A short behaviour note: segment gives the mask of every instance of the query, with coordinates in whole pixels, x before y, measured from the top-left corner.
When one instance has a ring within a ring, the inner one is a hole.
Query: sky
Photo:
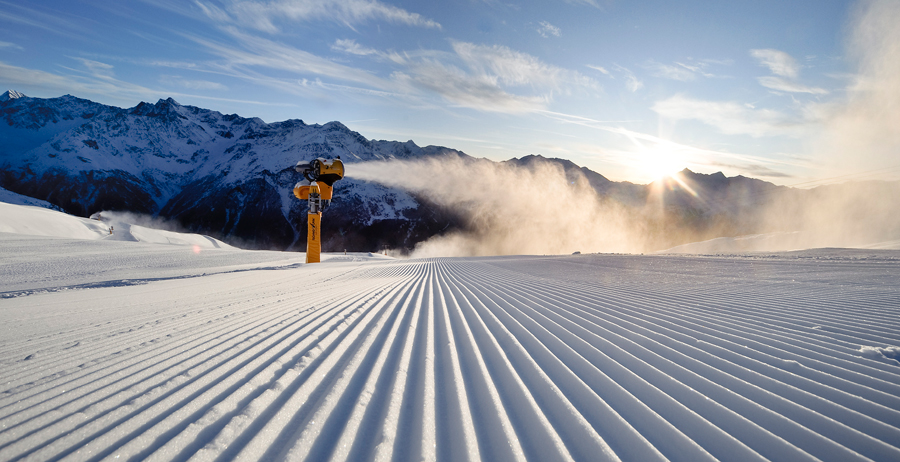
[[[752,2],[623,0],[520,1],[471,0],[431,2],[400,0],[85,0],[14,2],[0,0],[0,85],[38,98],[71,95],[125,108],[170,97],[181,103],[272,122],[293,119],[322,124],[336,119],[369,139],[399,140],[455,148],[475,157],[503,160],[532,154],[565,158],[618,181],[645,183],[684,168],[703,173],[750,176],[779,184],[805,186],[859,178],[895,179],[900,171],[900,138],[893,122],[900,121],[900,94],[892,80],[900,81],[898,34],[894,32],[900,1],[756,0]]]

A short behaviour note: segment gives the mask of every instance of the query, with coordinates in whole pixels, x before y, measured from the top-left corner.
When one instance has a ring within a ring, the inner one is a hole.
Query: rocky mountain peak
[[[149,117],[156,117],[171,120],[178,118],[184,119],[183,110],[183,106],[170,97],[166,99],[159,99],[157,103],[153,104],[145,102],[140,103],[129,111],[130,114]]]
[[[1,95],[0,96],[0,102],[10,101],[10,100],[27,97],[26,95],[14,90],[8,90]]]

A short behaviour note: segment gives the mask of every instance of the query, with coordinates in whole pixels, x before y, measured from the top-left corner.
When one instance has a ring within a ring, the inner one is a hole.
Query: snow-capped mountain
[[[266,248],[287,248],[305,236],[305,206],[293,197],[292,188],[299,175],[292,169],[299,159],[340,156],[347,164],[364,161],[407,158],[447,154],[466,156],[458,151],[437,147],[420,147],[412,142],[371,141],[338,122],[309,126],[301,120],[267,123],[257,118],[245,118],[177,103],[171,98],[126,109],[103,105],[69,95],[49,99],[31,98],[9,90],[0,104],[0,164],[3,168],[0,184],[7,189],[56,204],[72,214],[87,216],[99,210],[127,210],[178,219],[188,228]],[[371,248],[408,245],[415,236],[433,234],[433,230],[447,227],[447,223],[434,221],[442,214],[422,206],[421,201],[405,192],[347,178],[341,182],[329,215],[329,226],[336,230],[333,246],[354,244]],[[382,231],[385,227],[401,230],[390,234]]]
[[[25,97],[25,95],[21,93],[14,90],[8,90],[0,95],[0,102],[4,102],[13,99]]]

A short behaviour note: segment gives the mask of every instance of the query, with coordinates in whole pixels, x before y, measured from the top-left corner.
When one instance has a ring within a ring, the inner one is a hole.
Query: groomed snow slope
[[[749,235],[736,237],[722,237],[709,240],[681,245],[654,253],[661,254],[728,254],[758,252],[782,252],[808,248],[811,242],[815,242],[813,235],[802,232],[781,232],[777,233]],[[890,241],[856,243],[850,247],[865,249],[900,250],[900,240],[888,240]]]
[[[900,252],[887,250],[824,250],[732,257],[600,255],[391,260],[369,255],[332,255],[322,264],[302,265],[302,254],[213,249],[195,253],[188,247],[131,242],[72,240],[0,232],[0,460],[516,460],[833,460],[900,461]]]

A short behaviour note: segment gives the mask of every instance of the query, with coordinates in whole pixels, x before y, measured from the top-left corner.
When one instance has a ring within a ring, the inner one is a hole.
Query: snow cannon
[[[343,178],[344,174],[344,167],[339,155],[337,158],[329,160],[323,158],[319,158],[309,161],[299,161],[294,170],[303,174],[306,179],[310,182],[324,183],[330,187],[337,181]]]
[[[322,212],[330,203],[333,196],[333,184],[343,178],[344,172],[343,164],[338,155],[336,159],[329,160],[318,158],[311,161],[300,161],[295,167],[296,171],[303,174],[304,179],[297,183],[292,191],[298,199],[308,201],[309,206],[308,217],[308,233],[306,259],[306,263],[320,263],[321,245],[321,222]]]

